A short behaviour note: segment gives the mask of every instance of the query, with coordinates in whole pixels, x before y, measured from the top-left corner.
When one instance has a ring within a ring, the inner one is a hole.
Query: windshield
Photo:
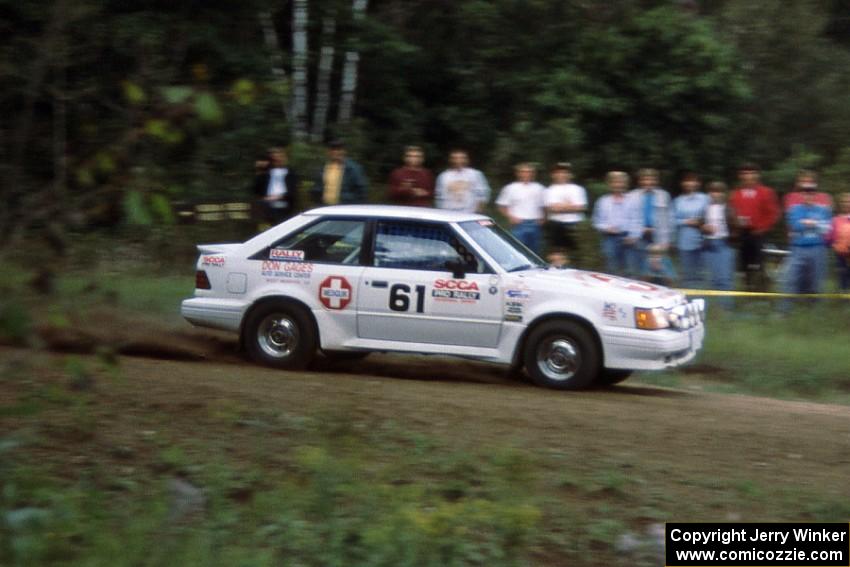
[[[546,267],[546,263],[507,232],[502,229],[491,219],[462,222],[460,225],[469,236],[473,240],[480,246],[506,271],[512,272],[535,268]]]

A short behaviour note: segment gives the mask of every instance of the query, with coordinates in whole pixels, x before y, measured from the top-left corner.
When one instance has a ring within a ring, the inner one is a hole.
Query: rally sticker
[[[575,272],[575,277],[584,282],[585,286],[605,284],[609,286],[633,291],[644,292],[652,292],[657,291],[661,288],[648,283],[599,273]]]
[[[343,277],[339,276],[329,276],[319,285],[319,299],[325,308],[333,310],[341,310],[346,308],[351,301],[353,296],[352,288],[348,281]]]
[[[447,301],[467,303],[479,301],[480,297],[479,287],[475,281],[436,279],[433,285],[432,296],[438,301]]]
[[[310,281],[314,267],[312,263],[296,262],[285,262],[272,260],[262,261],[261,274],[269,283],[284,282],[302,282],[306,284]]]
[[[203,256],[202,261],[202,266],[219,267],[223,267],[225,264],[225,258],[222,256]]]
[[[303,261],[305,258],[305,254],[303,250],[296,250],[272,248],[270,249],[269,258],[273,260],[294,261]]]

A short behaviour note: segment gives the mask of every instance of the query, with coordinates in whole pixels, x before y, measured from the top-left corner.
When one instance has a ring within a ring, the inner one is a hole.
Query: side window
[[[486,265],[461,243],[451,229],[446,225],[384,221],[377,224],[375,240],[374,261],[375,267],[437,271],[446,271],[446,262],[455,262],[467,266],[469,271],[476,273],[486,273]]]
[[[263,259],[290,261],[300,261],[349,265],[359,265],[361,261],[360,255],[365,225],[364,221],[354,220],[328,219],[311,225],[278,241],[268,249],[268,253]]]

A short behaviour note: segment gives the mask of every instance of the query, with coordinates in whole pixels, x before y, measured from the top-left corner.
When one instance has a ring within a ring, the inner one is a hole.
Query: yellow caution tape
[[[726,297],[757,297],[780,298],[791,298],[795,297],[802,298],[846,299],[850,300],[850,293],[830,293],[808,294],[769,292],[728,291],[717,290],[679,289],[676,290],[690,296],[704,296],[709,297],[713,296]]]

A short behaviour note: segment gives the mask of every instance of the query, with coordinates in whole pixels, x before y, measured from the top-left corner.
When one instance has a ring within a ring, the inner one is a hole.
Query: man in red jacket
[[[404,166],[396,169],[390,174],[388,196],[392,204],[415,206],[432,207],[434,198],[434,178],[432,173],[422,165],[424,160],[424,152],[419,146],[409,146],[405,149],[404,160]]]
[[[762,242],[764,234],[774,226],[781,214],[778,200],[774,190],[760,183],[760,171],[757,165],[749,163],[741,166],[738,170],[739,186],[732,194],[730,201],[739,235],[739,264],[744,274],[747,288],[765,290],[767,286],[762,260]]]

